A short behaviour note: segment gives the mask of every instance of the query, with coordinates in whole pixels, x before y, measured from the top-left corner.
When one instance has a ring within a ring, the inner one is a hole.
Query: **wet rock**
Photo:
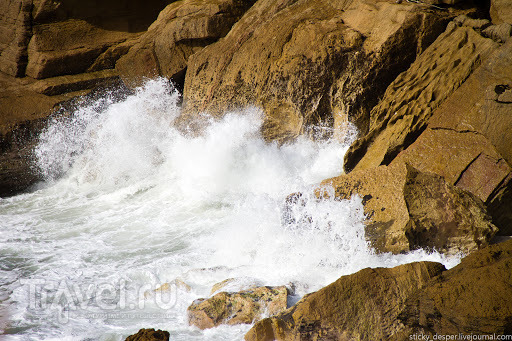
[[[403,265],[388,269],[384,268],[364,269],[354,274],[341,277],[337,281],[314,293],[307,295],[294,306],[275,316],[261,320],[246,334],[245,341],[295,340],[383,340],[396,339],[405,332],[406,328],[397,318],[404,306],[407,298],[427,284],[430,280],[444,271],[444,266],[438,263],[428,262],[420,262]]]
[[[117,77],[92,77],[81,83],[84,79],[83,75],[36,81],[27,78],[19,79],[0,73],[0,197],[11,196],[30,189],[37,182],[43,180],[34,164],[33,150],[39,134],[46,125],[51,114],[68,116],[81,105],[89,101],[97,99],[107,93],[116,101],[126,97],[128,90]],[[49,96],[44,95],[38,92],[53,91],[59,92],[68,86],[80,88],[96,86],[94,89]],[[70,79],[76,81],[68,83]]]
[[[189,56],[199,51],[204,47],[216,41],[227,34],[231,27],[241,16],[254,1],[248,0],[241,1],[229,0],[185,0],[168,5],[159,15],[157,19],[129,50],[127,54],[120,58],[116,65],[116,69],[130,82],[140,82],[142,77],[153,77],[158,75],[173,78],[174,82],[182,83]]]
[[[434,281],[407,299],[405,308],[398,318],[405,324],[413,328],[415,333],[446,335],[447,334],[457,335],[460,333],[478,335],[497,335],[512,334],[512,297],[511,293],[512,283],[512,239],[475,252],[463,259],[459,265],[445,272]]]
[[[221,292],[208,299],[198,299],[188,308],[189,324],[196,326],[201,329],[211,328],[221,324],[235,325],[236,324],[250,324],[264,317],[274,315],[286,309],[287,303],[288,290],[285,286],[275,287],[268,287],[264,286],[233,293]]]
[[[399,253],[420,248],[433,249],[450,254],[462,252],[467,253],[486,246],[498,230],[490,221],[482,201],[470,193],[448,183],[441,176],[431,173],[423,173],[405,163],[396,162],[388,166],[380,166],[372,169],[355,171],[323,182],[324,185],[333,185],[336,198],[347,199],[357,194],[362,198],[366,216],[365,225],[365,235],[377,252]]]
[[[384,164],[389,164],[398,153],[411,145],[426,127],[435,110],[463,83],[498,46],[493,40],[483,37],[471,27],[465,26],[460,27],[455,23],[451,23],[443,34],[413,63],[409,69],[398,76],[388,88],[379,104],[370,111],[370,130],[368,134],[354,142],[346,153],[344,167],[347,172],[356,169],[366,169]]]
[[[247,277],[239,277],[237,278],[229,278],[213,285],[210,292],[210,295],[213,295],[221,291],[228,292],[238,292],[243,291],[252,290],[260,286],[259,281],[253,278]]]
[[[160,330],[156,330],[152,328],[153,329],[140,329],[137,333],[127,337],[124,341],[168,341],[170,336],[170,333],[166,331]]]
[[[178,278],[166,283],[165,283],[153,290],[149,290],[144,292],[144,297],[147,298],[154,295],[159,293],[174,294],[176,294],[172,292],[175,291],[179,290],[185,292],[190,292],[191,288],[187,283],[182,280]]]
[[[196,118],[197,112],[206,111],[215,116],[221,116],[225,110],[252,105],[261,106],[266,113],[263,134],[267,139],[283,141],[304,133],[310,125],[321,124],[329,126],[342,127],[349,119],[357,124],[363,131],[368,127],[367,110],[372,107],[387,85],[415,59],[416,55],[430,44],[444,28],[446,21],[461,12],[436,11],[405,2],[398,4],[387,1],[376,1],[371,3],[364,1],[337,1],[326,3],[310,0],[289,1],[285,0],[260,0],[249,9],[224,38],[193,55],[189,62],[185,81],[184,98],[185,110],[182,120],[185,125]]]

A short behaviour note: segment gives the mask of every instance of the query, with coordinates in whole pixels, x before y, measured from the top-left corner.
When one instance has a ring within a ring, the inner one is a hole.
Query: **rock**
[[[266,113],[263,134],[269,140],[285,141],[305,132],[312,125],[322,124],[341,128],[350,119],[363,131],[368,125],[367,112],[375,103],[388,84],[415,59],[416,55],[429,45],[444,28],[446,20],[462,12],[455,10],[450,12],[433,10],[405,2],[398,4],[387,1],[334,1],[327,3],[310,0],[260,0],[249,9],[224,38],[191,56],[189,60],[184,89],[184,112],[181,118],[181,125],[187,125],[197,119],[197,113],[205,111],[217,117],[221,117],[226,110],[252,105],[261,106]]]
[[[507,23],[512,24],[512,6],[508,0],[491,0],[490,3],[491,4],[490,9],[490,14],[492,21],[496,24],[500,24],[504,22]]]
[[[248,0],[241,1],[231,0],[183,0],[169,5],[159,14],[158,18],[130,49],[128,53],[118,60],[116,67],[126,80],[138,84],[143,77],[152,77],[159,75],[170,78],[183,84],[183,74],[187,66],[188,57],[227,34],[231,27],[254,1]]]
[[[165,283],[153,290],[149,290],[144,292],[144,297],[147,298],[154,295],[155,294],[160,293],[164,293],[173,294],[173,291],[175,291],[174,294],[176,294],[176,291],[179,290],[186,292],[190,292],[192,290],[190,286],[182,280],[178,278],[177,278],[173,280]]]
[[[236,281],[234,278],[230,278],[220,282],[213,285],[210,292],[210,295],[212,295],[216,293],[224,288],[230,284]]]
[[[101,71],[72,75],[55,77],[37,81],[31,85],[31,89],[38,93],[50,96],[59,95],[65,93],[72,92],[94,88],[102,83],[114,81],[118,76],[116,71],[112,70],[103,70]]]
[[[97,57],[110,47],[138,36],[154,21],[158,13],[167,3],[157,0],[150,0],[143,3],[135,2],[104,1],[100,3],[64,1],[41,0],[34,2],[32,11],[31,34],[30,41],[26,49],[28,56],[28,63],[26,69],[26,75],[38,79],[85,72],[91,67]]]
[[[238,324],[250,324],[266,316],[272,316],[286,309],[287,303],[288,290],[286,286],[272,287],[264,286],[233,293],[221,292],[208,299],[198,299],[188,308],[189,324],[196,326],[201,329],[205,329],[214,327],[223,324],[233,325]]]
[[[482,135],[472,132],[438,128],[434,129],[428,128],[409,148],[399,154],[390,165],[406,163],[423,172],[430,172],[440,175],[450,184],[472,193],[486,204],[492,217],[493,222],[499,229],[501,234],[512,234],[511,225],[511,212],[505,207],[511,207],[512,203],[510,192],[512,185],[512,168],[496,150],[489,140]]]
[[[152,328],[153,329],[140,329],[137,333],[127,337],[124,341],[157,341],[161,340],[164,341],[168,341],[171,334],[167,331],[160,330],[156,330]]]
[[[407,299],[405,308],[398,318],[404,323],[414,329],[416,333],[444,335],[449,334],[497,335],[512,334],[512,297],[511,293],[512,283],[512,239],[475,252],[463,259],[459,265],[445,272],[434,281]]]
[[[503,43],[507,41],[510,37],[512,34],[512,25],[508,23],[501,23],[503,24],[489,26],[489,27],[485,29],[482,33],[483,35],[492,39],[499,43]]]
[[[487,245],[498,230],[490,221],[482,201],[471,194],[446,182],[441,176],[431,173],[423,173],[404,163],[397,162],[387,166],[381,166],[371,169],[354,171],[349,174],[326,180],[321,184],[334,186],[336,198],[347,199],[356,194],[362,198],[366,216],[365,225],[365,233],[373,248],[378,252],[400,253],[420,248],[433,249],[450,254],[462,252],[468,253]]]
[[[498,44],[490,39],[485,38],[468,26],[459,26],[452,22],[443,34],[430,46],[419,57],[406,72],[399,75],[388,88],[379,104],[370,111],[370,132],[354,142],[346,153],[344,167],[347,172],[356,169],[366,169],[383,164],[389,164],[398,153],[411,145],[426,127],[429,120],[438,106],[452,94],[491,53],[497,48]]]
[[[474,141],[478,140],[483,142],[470,142],[468,138],[456,137],[460,144],[454,146],[455,140],[437,144],[446,151],[435,150],[425,151],[424,155],[428,155],[426,163],[440,163],[448,161],[441,157],[434,162],[434,154],[445,155],[450,158],[449,166],[443,174],[440,170],[433,170],[444,176],[448,170],[451,174],[447,180],[462,188],[468,189],[478,196],[487,204],[489,214],[493,217],[493,221],[500,229],[500,234],[512,235],[512,184],[510,180],[509,170],[512,163],[512,146],[510,142],[512,138],[512,102],[508,96],[512,97],[512,40],[509,41],[495,51],[435,113],[429,122],[429,128],[438,131],[444,130],[444,134],[452,136],[459,135],[471,136]],[[470,145],[483,154],[478,154],[468,148]],[[446,153],[448,145],[452,152],[450,157]],[[469,168],[462,173],[464,165]],[[409,159],[419,157],[417,153]],[[490,150],[495,148],[497,153]],[[495,147],[490,148],[489,144]],[[460,180],[455,178],[460,176]]]
[[[275,316],[258,321],[244,338],[248,341],[297,340],[394,340],[407,329],[397,318],[403,307],[408,297],[426,285],[431,279],[444,271],[444,266],[438,263],[430,262],[419,262],[389,268],[364,269],[354,274],[341,277],[335,282],[314,293],[307,295],[294,306]]]
[[[27,48],[31,34],[31,20],[32,0],[12,0],[0,2],[0,71],[12,76],[18,77],[24,75],[27,62]]]
[[[471,18],[465,15],[458,15],[453,21],[456,25],[461,26],[465,26],[470,27],[476,29],[484,29],[492,24],[491,23],[488,19],[479,19]]]
[[[57,89],[66,88],[66,83],[59,83],[70,78],[50,79],[36,82],[27,78],[19,79],[0,73],[0,197],[11,196],[27,190],[37,182],[43,180],[38,172],[33,166],[33,149],[37,141],[37,137],[47,123],[49,115],[59,112],[63,115],[68,115],[76,109],[84,101],[96,99],[108,92],[114,100],[119,100],[125,97],[128,91],[116,77],[103,79],[91,79],[78,87],[97,85],[95,89],[52,96],[46,96],[33,90],[49,89],[53,86]],[[76,79],[82,79],[79,75]]]

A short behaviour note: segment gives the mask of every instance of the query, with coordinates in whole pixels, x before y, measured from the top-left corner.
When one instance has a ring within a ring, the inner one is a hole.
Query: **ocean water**
[[[188,325],[186,309],[194,299],[209,296],[212,285],[228,278],[234,278],[227,290],[238,290],[253,285],[287,285],[296,289],[290,304],[306,293],[317,290],[340,277],[367,267],[389,267],[420,260],[439,261],[451,268],[461,260],[419,250],[405,255],[375,254],[364,239],[364,215],[360,198],[342,201],[328,200],[316,201],[310,194],[320,181],[341,173],[343,158],[350,139],[317,141],[304,138],[283,146],[265,142],[259,134],[263,113],[257,108],[247,108],[210,122],[201,136],[188,136],[174,129],[172,123],[180,112],[179,95],[165,79],[151,80],[122,102],[115,103],[109,97],[84,105],[69,119],[57,119],[44,131],[34,152],[34,164],[46,180],[30,193],[0,200],[0,324],[2,340],[121,340],[142,328],[159,328],[171,332],[171,340],[242,340],[250,325],[223,326],[203,331]],[[286,210],[284,205],[287,195],[296,192],[304,192],[305,205]],[[153,291],[167,282],[168,290]]]

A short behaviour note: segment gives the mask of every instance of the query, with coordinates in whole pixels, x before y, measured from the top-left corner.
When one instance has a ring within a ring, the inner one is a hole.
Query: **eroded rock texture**
[[[406,69],[419,53],[425,49],[444,29],[444,25],[457,11],[441,11],[405,2],[399,4],[386,1],[318,1],[260,0],[249,9],[224,38],[193,55],[190,60],[185,81],[184,100],[186,113],[182,120],[186,122],[195,119],[197,111],[206,111],[219,117],[227,110],[250,105],[263,106],[266,115],[263,133],[267,139],[283,141],[301,134],[311,125],[324,124],[342,127],[350,117],[364,132],[368,126],[367,112],[377,101],[378,97],[398,73]]]
[[[366,169],[389,163],[400,151],[408,147],[421,133],[426,127],[436,108],[454,92],[472,73],[499,45],[491,39],[482,37],[473,27],[465,26],[458,26],[457,22],[452,22],[444,33],[413,63],[409,69],[398,76],[388,88],[379,104],[372,109],[370,115],[370,126],[368,134],[356,141],[346,153],[344,166],[346,171],[350,171],[354,169]]]

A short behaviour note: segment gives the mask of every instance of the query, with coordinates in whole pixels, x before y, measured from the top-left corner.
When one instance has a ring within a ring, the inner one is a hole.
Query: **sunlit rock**
[[[354,274],[341,277],[337,281],[314,293],[307,295],[295,305],[287,310],[275,316],[259,321],[245,336],[246,341],[298,340],[375,340],[396,339],[398,335],[403,335],[407,329],[397,318],[402,309],[407,298],[417,290],[422,288],[433,278],[445,270],[444,266],[438,263],[428,262],[421,262],[403,265],[393,268],[364,269]]]
[[[377,251],[399,253],[421,248],[434,249],[448,254],[467,253],[486,246],[498,230],[490,221],[482,201],[470,193],[448,183],[439,175],[421,172],[406,163],[396,163],[389,166],[381,166],[366,170],[354,171],[348,174],[324,181],[325,185],[329,184],[334,187],[336,198],[345,199],[358,195],[362,198],[366,216],[365,225],[365,235]]]
[[[211,328],[221,324],[235,325],[236,324],[250,324],[265,317],[274,315],[286,309],[287,307],[287,297],[289,292],[286,286],[272,287],[264,286],[233,293],[221,292],[208,299],[198,299],[188,308],[189,324],[196,326],[201,329]]]

